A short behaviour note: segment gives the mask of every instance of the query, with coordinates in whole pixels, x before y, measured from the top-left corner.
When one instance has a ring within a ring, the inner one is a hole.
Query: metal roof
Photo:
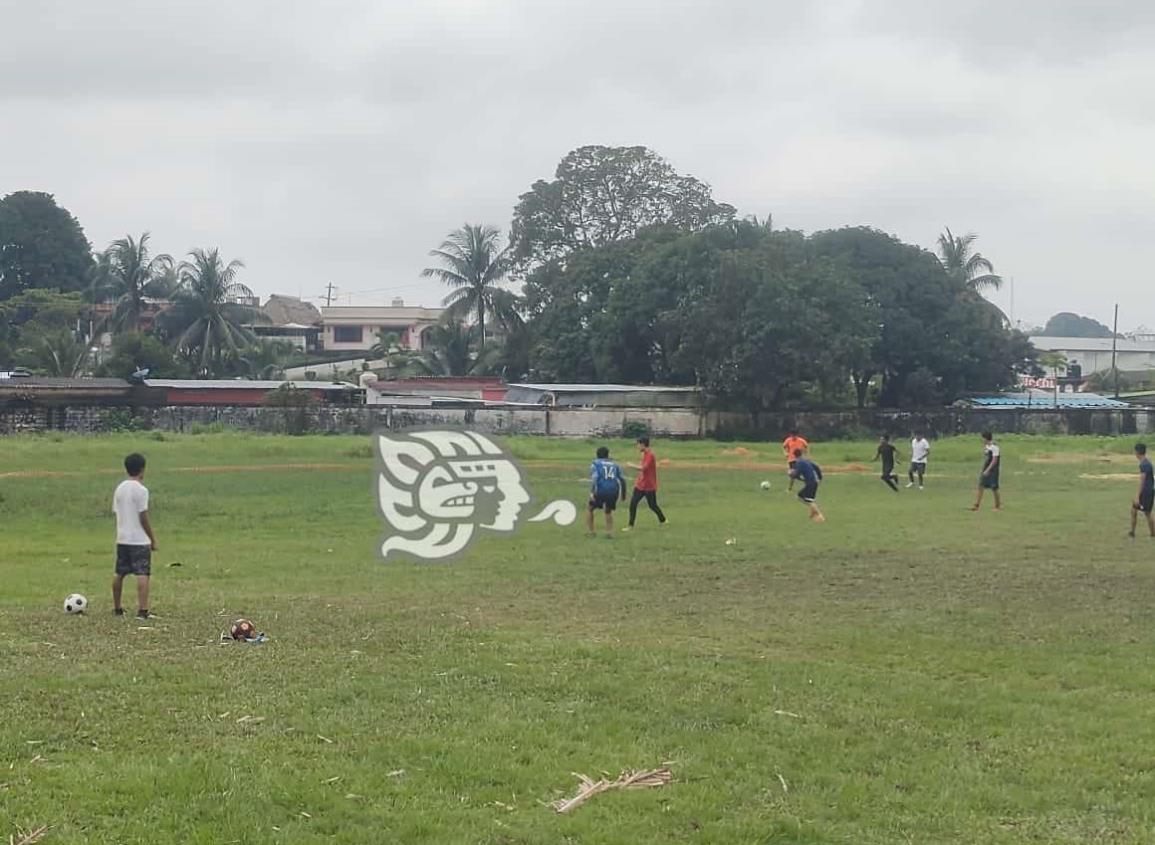
[[[144,382],[147,386],[174,389],[275,390],[287,384],[295,388],[317,390],[360,390],[355,384],[341,382],[269,380],[247,380],[243,379],[227,380],[191,380],[148,379]]]
[[[1028,339],[1037,349],[1049,351],[1096,352],[1112,352],[1112,338],[1053,337],[1049,336],[1032,336]],[[1144,352],[1155,353],[1155,342],[1130,339],[1120,337],[1114,340],[1115,348],[1117,352]]]
[[[130,383],[126,380],[114,378],[70,378],[32,376],[28,377],[0,378],[0,388],[18,389],[23,388],[85,389],[126,389],[130,387]]]
[[[1094,394],[1083,393],[1079,394],[1058,394],[1057,401],[1054,394],[1009,393],[993,396],[985,396],[969,397],[962,401],[968,404],[979,407],[1000,408],[1032,408],[1043,409],[1057,407],[1063,409],[1110,409],[1130,407],[1130,403]]]
[[[557,393],[617,393],[621,392],[664,393],[676,392],[687,393],[695,393],[700,392],[697,387],[606,384],[540,384],[510,383],[508,387]]]

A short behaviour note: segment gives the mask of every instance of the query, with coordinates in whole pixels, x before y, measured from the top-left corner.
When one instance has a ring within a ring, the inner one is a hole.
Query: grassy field
[[[880,843],[1149,843],[1155,841],[1155,541],[1125,537],[1135,467],[1128,440],[1008,438],[1003,442],[1005,511],[968,513],[981,454],[977,437],[936,442],[926,491],[888,491],[869,467],[871,443],[815,444],[814,457],[829,471],[820,497],[829,522],[813,526],[784,486],[778,450],[769,444],[658,443],[667,529],[645,512],[633,534],[587,541],[577,526],[525,525],[514,538],[485,538],[452,564],[380,563],[368,439],[222,435],[4,439],[0,456],[0,838],[48,825],[45,843]],[[110,614],[113,527],[108,505],[124,453],[145,451],[160,549],[154,560],[154,622],[142,623]],[[539,501],[564,496],[580,502],[593,442],[512,440]],[[676,781],[665,788],[609,793],[562,817],[546,805],[576,789],[575,775],[655,767],[668,760]],[[220,631],[242,614],[271,636],[265,645],[218,644]],[[84,618],[64,615],[61,600],[73,590],[87,594],[93,609]]]

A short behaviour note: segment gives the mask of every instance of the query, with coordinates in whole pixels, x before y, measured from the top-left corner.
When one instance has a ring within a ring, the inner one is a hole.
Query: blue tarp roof
[[[1057,399],[1054,394],[1007,393],[998,395],[970,397],[962,401],[973,406],[996,408],[1038,408],[1057,407],[1063,409],[1113,409],[1130,407],[1130,403],[1090,393],[1059,393]]]

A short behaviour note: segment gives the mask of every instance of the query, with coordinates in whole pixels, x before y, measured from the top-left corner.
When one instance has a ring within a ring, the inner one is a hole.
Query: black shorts
[[[802,501],[806,503],[813,503],[816,499],[818,488],[818,483],[813,483],[811,484],[807,484],[797,493],[797,497]]]
[[[117,575],[129,575],[146,576],[150,575],[151,561],[151,551],[150,546],[118,544],[116,549],[117,553],[115,571]]]
[[[993,473],[989,474],[980,474],[979,484],[980,488],[994,490],[999,490],[999,477],[998,473]]]
[[[1150,514],[1155,507],[1155,491],[1151,492],[1146,492],[1140,495],[1138,502],[1138,509],[1146,514]]]
[[[921,462],[911,462],[910,467],[910,472],[920,474],[924,474],[926,469],[926,462],[925,461]]]
[[[882,466],[882,477],[886,478],[892,475],[894,471],[894,464],[888,464],[890,465],[884,463]]]
[[[596,493],[591,498],[589,502],[589,511],[603,510],[607,513],[613,512],[616,508],[618,500],[618,493]]]

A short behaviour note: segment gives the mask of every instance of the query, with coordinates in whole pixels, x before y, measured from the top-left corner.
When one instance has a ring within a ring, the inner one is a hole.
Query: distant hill
[[[1051,317],[1038,336],[1061,337],[1097,338],[1109,338],[1113,336],[1112,330],[1108,327],[1091,318],[1068,312],[1061,312]]]

